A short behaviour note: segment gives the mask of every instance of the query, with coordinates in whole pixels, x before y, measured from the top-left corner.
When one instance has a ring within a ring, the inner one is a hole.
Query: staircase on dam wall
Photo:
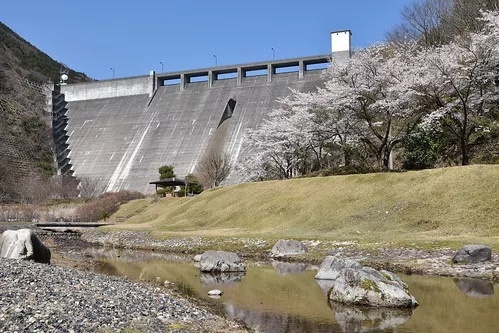
[[[67,142],[69,137],[66,129],[68,125],[68,119],[67,115],[68,109],[66,108],[67,104],[64,94],[60,93],[55,89],[52,93],[52,127],[54,144],[55,156],[58,173],[63,176],[72,176],[73,174],[72,166],[70,158],[70,151],[69,145]]]

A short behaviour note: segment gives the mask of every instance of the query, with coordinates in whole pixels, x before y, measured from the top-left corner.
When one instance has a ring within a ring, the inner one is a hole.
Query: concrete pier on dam
[[[302,91],[312,91],[323,83],[322,70],[329,65],[331,54],[309,57],[231,66],[225,66],[180,72],[158,73],[152,72],[148,75],[86,83],[62,85],[59,92],[54,93],[54,114],[57,107],[58,122],[54,127],[58,160],[60,173],[99,180],[107,186],[107,192],[128,189],[151,194],[156,188],[148,183],[159,178],[158,168],[163,165],[172,165],[178,178],[194,171],[208,149],[214,145],[230,154],[233,163],[240,161],[251,153],[244,141],[246,131],[257,127],[268,115],[270,111],[278,107],[277,99],[291,94],[291,89]],[[241,179],[235,173],[229,177],[228,183],[237,183]]]

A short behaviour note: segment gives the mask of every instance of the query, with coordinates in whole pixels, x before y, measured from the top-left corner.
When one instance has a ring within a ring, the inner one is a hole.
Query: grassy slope
[[[150,199],[138,200],[123,206],[116,216],[129,216],[125,222],[117,224],[114,229],[146,230],[165,237],[180,235],[231,236],[251,236],[269,238],[312,238],[342,240],[358,240],[362,242],[392,242],[397,245],[425,244],[436,242],[438,246],[463,242],[486,242],[495,248],[499,248],[499,165],[477,165],[402,173],[388,173],[310,178],[242,184],[208,191],[194,198],[164,199],[154,203]]]

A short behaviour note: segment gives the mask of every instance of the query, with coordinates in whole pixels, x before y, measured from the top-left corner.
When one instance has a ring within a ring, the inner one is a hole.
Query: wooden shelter
[[[158,187],[164,187],[173,186],[171,187],[180,186],[184,186],[185,190],[186,190],[188,183],[186,180],[174,177],[172,178],[168,178],[155,181],[149,182],[149,184],[154,184],[155,186],[155,190],[157,193]]]

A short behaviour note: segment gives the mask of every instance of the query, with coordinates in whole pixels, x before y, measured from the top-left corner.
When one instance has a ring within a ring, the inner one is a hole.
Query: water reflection
[[[285,262],[277,260],[272,260],[271,263],[274,269],[277,273],[282,275],[297,274],[304,272],[307,269],[308,265],[304,263],[293,263]]]
[[[167,280],[175,284],[172,288],[185,292],[194,297],[207,300],[216,309],[223,309],[227,315],[244,321],[249,327],[258,328],[258,332],[390,332],[406,333],[421,332],[445,333],[450,332],[496,333],[499,326],[499,296],[487,282],[479,288],[469,286],[469,282],[464,282],[450,278],[419,276],[400,276],[403,281],[409,285],[409,290],[417,299],[420,305],[412,314],[394,309],[361,309],[335,305],[330,307],[327,301],[327,292],[332,281],[314,279],[316,271],[306,269],[300,272],[306,265],[282,269],[279,262],[267,265],[249,264],[245,275],[209,275],[201,274],[191,261],[155,257],[148,260],[140,255],[128,255],[112,253],[113,258],[103,258],[99,254],[99,268],[102,273],[127,276],[132,279],[150,281],[155,284]],[[212,300],[207,294],[210,289],[221,289],[224,293],[220,300]],[[488,297],[470,297],[464,292],[476,294],[488,295]]]
[[[78,250],[80,254],[88,258],[101,259],[115,259],[121,261],[131,262],[150,261],[154,259],[161,260],[165,260],[171,262],[185,262],[190,260],[190,256],[176,254],[166,253],[144,250],[121,249],[101,247],[88,247],[82,250]]]
[[[458,288],[460,290],[466,294],[473,297],[486,297],[494,295],[494,287],[492,283],[487,281],[480,280],[474,279],[467,279],[463,278],[459,279],[455,278],[454,282]]]
[[[334,281],[332,280],[314,279],[319,286],[323,292],[324,294],[328,295],[330,289],[333,287]]]
[[[212,286],[215,285],[229,285],[241,282],[241,281],[245,275],[245,272],[222,272],[220,273],[200,273],[200,280],[202,285]]]
[[[335,303],[336,304],[330,304],[335,313],[335,319],[341,328],[342,332],[348,333],[361,332],[377,332],[381,331],[392,330],[408,321],[412,314],[412,309],[386,308],[353,307]]]
[[[257,332],[287,333],[292,332],[323,333],[339,333],[343,331],[341,329],[337,324],[315,320],[315,321],[308,318],[292,315],[288,313],[275,313],[250,309],[239,308],[228,302],[225,306],[225,311],[230,317],[244,322],[248,327],[257,328]]]

